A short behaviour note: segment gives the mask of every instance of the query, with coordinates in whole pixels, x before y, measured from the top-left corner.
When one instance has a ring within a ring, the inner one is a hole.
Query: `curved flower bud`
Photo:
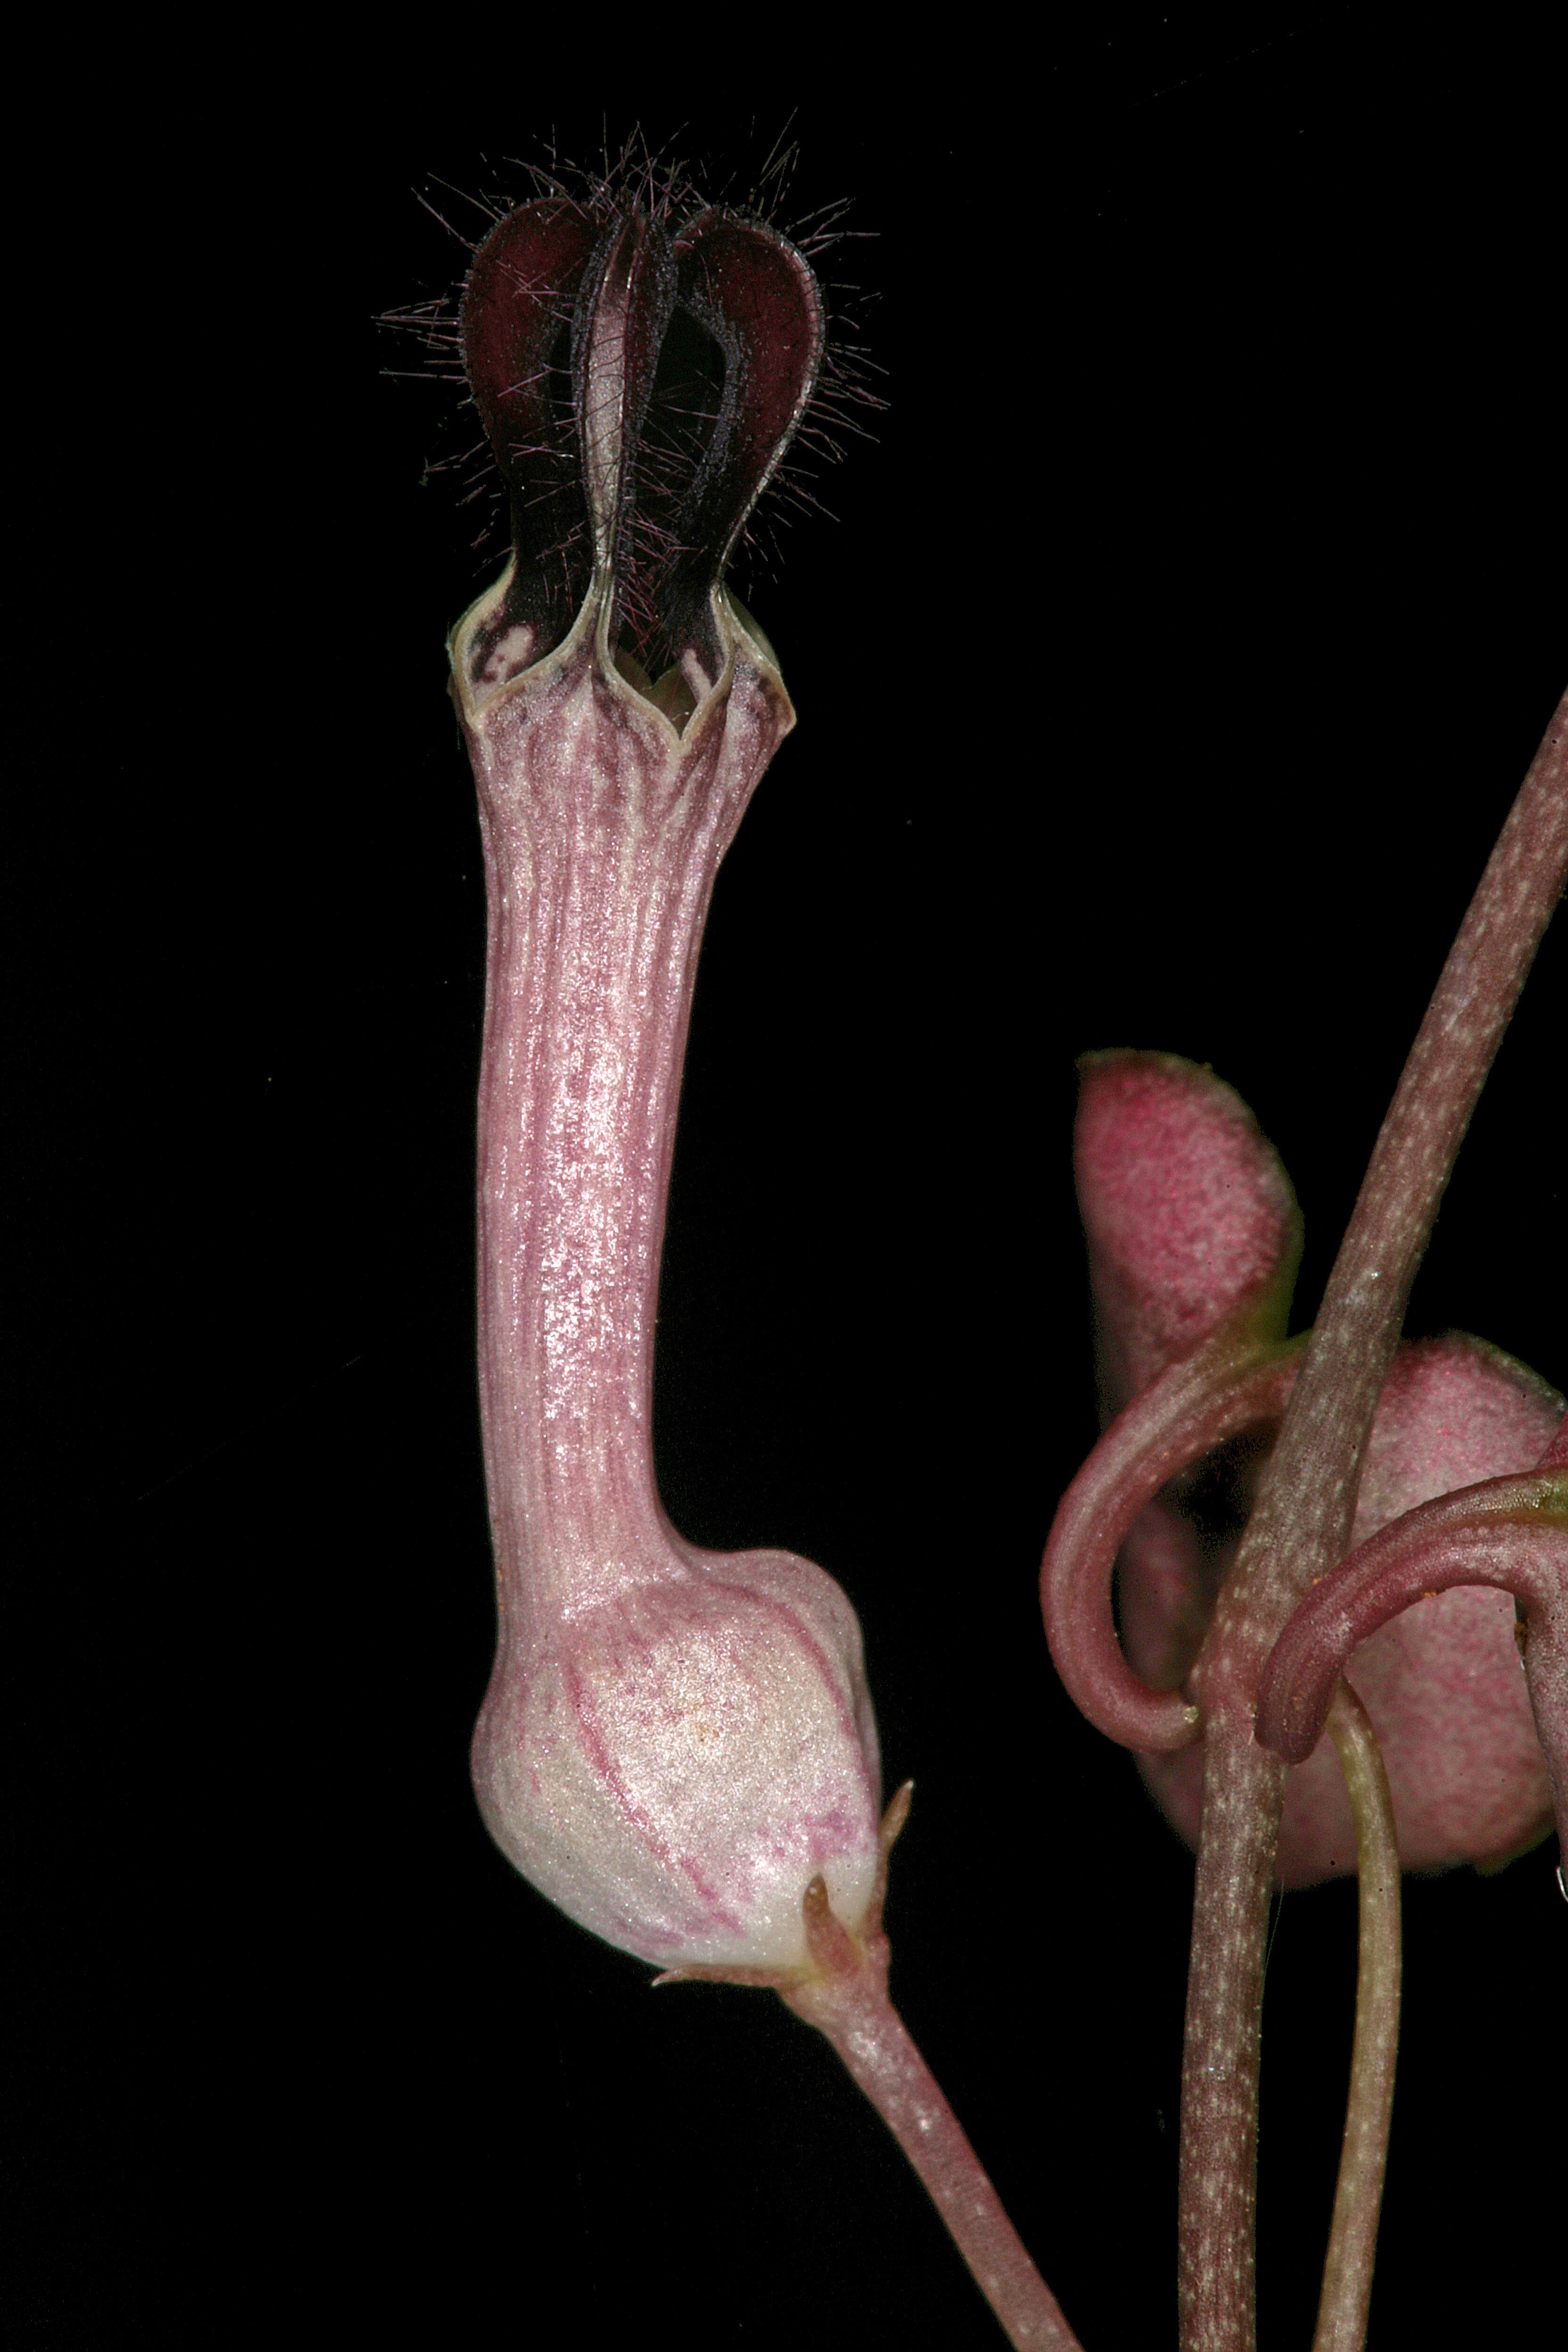
[[[1201,1640],[1219,1582],[1205,1591],[1184,1549],[1184,1528],[1159,1490],[1183,1491],[1193,1464],[1217,1448],[1243,1461],[1258,1429],[1278,1423],[1295,1375],[1294,1353],[1282,1344],[1301,1240],[1301,1221],[1288,1178],[1245,1104],[1210,1073],[1173,1056],[1118,1051],[1084,1056],[1074,1145],[1075,1176],[1089,1251],[1102,1420],[1112,1423],[1058,1507],[1041,1568],[1041,1601],[1053,1662],[1078,1706],[1105,1734],[1145,1753],[1174,1754],[1198,1737],[1199,1710],[1177,1693]],[[1112,1622],[1110,1584],[1121,1553],[1121,1640]]]
[[[1194,1613],[1158,1491],[1207,1452],[1279,1418],[1295,1373],[1282,1341],[1301,1243],[1301,1222],[1288,1179],[1244,1103],[1211,1074],[1172,1056],[1115,1051],[1083,1057],[1074,1150],[1076,1179],[1089,1257],[1102,1420],[1115,1423],[1076,1477],[1054,1518],[1040,1575],[1041,1607],[1054,1664],[1080,1710],[1108,1736],[1146,1753],[1174,1754],[1198,1737],[1199,1710],[1176,1694],[1191,1657],[1173,1675],[1151,1640]],[[1122,1553],[1122,1642],[1112,1622],[1110,1584],[1119,1551]],[[1128,1580],[1130,1559],[1147,1574]]]
[[[1392,1519],[1321,1580],[1293,1614],[1272,1652],[1259,1687],[1257,1738],[1292,1762],[1305,1761],[1320,1738],[1338,1679],[1363,1643],[1406,1609],[1423,1606],[1428,1644],[1433,1629],[1426,1607],[1455,1590],[1492,1587],[1515,1598],[1519,1612],[1515,1627],[1540,1741],[1551,1776],[1559,1828],[1568,1822],[1568,1422],[1567,1415],[1535,1473],[1498,1477],[1449,1491]],[[1468,1649],[1458,1660],[1435,1659],[1432,1680],[1437,1682],[1443,1664],[1469,1664]],[[1451,1624],[1439,1633],[1440,1648],[1453,1649]]]
[[[1284,1171],[1244,1106],[1209,1073],[1170,1055],[1110,1055],[1086,1062],[1076,1153],[1080,1203],[1089,1239],[1103,1402],[1115,1410],[1134,1383],[1139,1400],[1122,1419],[1149,1422],[1145,1455],[1178,1465],[1152,1423],[1162,1393],[1175,1399],[1208,1357],[1251,1343],[1265,1366],[1282,1329],[1300,1246],[1300,1224]],[[1505,1592],[1458,1588],[1385,1625],[1356,1651],[1348,1675],[1381,1741],[1406,1868],[1501,1862],[1551,1828],[1551,1791],[1514,1642],[1512,1603]],[[1532,1374],[1481,1342],[1458,1337],[1399,1349],[1373,1428],[1358,1499],[1354,1540],[1452,1488],[1531,1467],[1551,1438],[1562,1401]],[[1194,1460],[1207,1438],[1181,1456],[1188,1465],[1128,1528],[1119,1561],[1120,1633],[1128,1667],[1150,1693],[1184,1691],[1245,1525],[1279,1406],[1230,1443]],[[1355,1868],[1355,1834],[1340,1766],[1322,1738],[1289,1776],[1279,1853],[1281,1883],[1297,1886]],[[1201,1801],[1202,1752],[1140,1755],[1140,1770],[1163,1812],[1189,1843],[1195,1842]],[[1119,1421],[1079,1478],[1118,1444]],[[1249,1375],[1266,1398],[1268,1375]]]
[[[477,256],[462,312],[471,383],[511,491],[516,543],[508,573],[460,622],[450,646],[456,695],[479,787],[490,929],[479,1126],[480,1390],[500,1614],[497,1659],[472,1745],[474,1784],[490,1833],[521,1871],[577,1920],[618,1946],[661,1964],[790,1969],[806,1960],[803,1896],[815,1881],[850,1931],[867,1912],[879,1869],[879,1760],[853,1610],[821,1570],[781,1551],[718,1557],[683,1542],[658,1504],[649,1443],[657,1286],[679,1082],[700,933],[717,866],[793,712],[768,646],[721,584],[724,562],[808,395],[822,338],[817,292],[803,260],[769,229],[712,211],[677,229],[633,206],[585,209],[552,198],[504,220]],[[671,659],[656,688],[641,656]],[[719,356],[700,382],[692,344]]]
[[[1357,1650],[1347,1676],[1370,1715],[1384,1752],[1405,1868],[1428,1871],[1468,1862],[1493,1867],[1538,1842],[1552,1825],[1550,1781],[1521,1673],[1510,1594],[1468,1586],[1451,1590],[1382,1628]],[[1526,1468],[1539,1459],[1562,1410],[1562,1399],[1527,1369],[1479,1340],[1456,1334],[1399,1349],[1373,1422],[1352,1534],[1358,1546],[1406,1512],[1456,1488]],[[1288,1786],[1281,1865],[1297,1884],[1352,1866],[1353,1835],[1339,1769],[1328,1742],[1321,1740]]]

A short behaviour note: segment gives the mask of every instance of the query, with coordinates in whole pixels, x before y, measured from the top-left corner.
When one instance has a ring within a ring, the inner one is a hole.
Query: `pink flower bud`
[[[767,644],[721,587],[721,565],[808,393],[821,341],[816,289],[800,257],[768,230],[710,213],[673,234],[630,205],[592,212],[552,199],[510,216],[479,251],[464,300],[470,379],[513,494],[518,546],[509,572],[453,634],[454,686],[479,787],[490,918],[479,1127],[479,1380],[500,1614],[497,1658],[472,1747],[473,1778],[486,1825],[522,1874],[585,1927],[660,1964],[790,1969],[806,1962],[803,1896],[820,1875],[835,1915],[852,1930],[868,1911],[879,1867],[879,1759],[853,1609],[821,1570],[781,1551],[715,1556],[682,1541],[658,1506],[649,1444],[657,1286],[679,1086],[698,949],[715,873],[753,787],[795,717]],[[720,352],[727,390],[707,447],[689,450],[691,411],[660,416],[659,343],[679,315]],[[656,685],[630,647],[669,664]]]
[[[1102,1408],[1108,1420],[1169,1365],[1239,1313],[1265,1337],[1283,1336],[1302,1245],[1302,1223],[1288,1175],[1245,1102],[1212,1073],[1172,1055],[1115,1051],[1085,1056],[1074,1140],[1075,1178],[1089,1250]]]

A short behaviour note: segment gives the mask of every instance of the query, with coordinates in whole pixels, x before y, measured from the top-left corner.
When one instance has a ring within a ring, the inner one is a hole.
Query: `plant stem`
[[[870,1956],[852,1975],[817,1979],[783,1994],[791,2007],[826,2035],[849,2072],[892,2132],[934,2202],[964,2261],[1014,2346],[1033,2352],[1082,2352],[1076,2337],[1021,2242],[955,2116],[887,1996],[885,1969]]]
[[[1281,1417],[1301,1351],[1299,1343],[1248,1342],[1225,1325],[1204,1345],[1168,1368],[1124,1408],[1087,1460],[1058,1507],[1043,1559],[1039,1591],[1048,1646],[1061,1681],[1084,1716],[1104,1735],[1142,1753],[1173,1752],[1199,1737],[1199,1713],[1176,1692],[1152,1692],[1133,1675],[1123,1654],[1112,1617],[1110,1590],[1116,1558],[1136,1517],[1172,1476],[1233,1435]]]
[[[801,1906],[808,1963],[784,1969],[689,1964],[663,1973],[655,1984],[699,1980],[772,1987],[796,2014],[824,2034],[890,2129],[935,2203],[959,2252],[1012,2342],[1024,2352],[1081,2352],[1081,2348],[1019,2238],[947,2101],[889,2000],[887,1987],[891,1948],[882,1925],[889,1859],[910,1811],[913,1782],[906,1782],[896,1793],[880,1820],[877,1876],[860,1928],[853,1933],[835,1916],[820,1874],[806,1887]]]
[[[1267,1921],[1287,1769],[1223,1716],[1210,1722],[1205,1734],[1203,1791],[1184,2052],[1179,2187],[1178,2299],[1183,2352],[1250,2352],[1254,2340],[1254,2236],[1259,2024]]]
[[[1312,2352],[1360,2352],[1364,2341],[1391,2122],[1398,2035],[1401,1979],[1401,1877],[1397,1839],[1388,1780],[1371,1718],[1349,1685],[1341,1678],[1327,1727],[1341,1763],[1355,1823],[1359,1890],[1359,1939],[1355,2026],[1347,2113],[1330,2239]]]
[[[1568,697],[1563,698],[1521,789],[1448,957],[1376,1143],[1253,1514],[1195,1668],[1192,1688],[1208,1720],[1184,2063],[1179,2284],[1184,2352],[1251,2352],[1255,2341],[1254,2240],[1258,2050],[1265,1929],[1286,1773],[1254,1743],[1251,1717],[1262,1666],[1293,1602],[1347,1550],[1365,1445],[1415,1275],[1460,1142],[1531,960],[1568,877]]]
[[[1568,879],[1568,695],[1564,695],[1508,815],[1444,968],[1376,1141],[1246,1535],[1208,1639],[1205,1683],[1256,1685],[1257,1670],[1294,1601],[1347,1550],[1365,1446],[1414,1280],[1462,1139],[1538,947]]]

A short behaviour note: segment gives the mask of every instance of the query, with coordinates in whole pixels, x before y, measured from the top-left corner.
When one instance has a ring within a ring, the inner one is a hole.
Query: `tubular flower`
[[[1123,1670],[1148,1693],[1183,1692],[1215,1611],[1295,1372],[1284,1334],[1300,1244],[1300,1223],[1286,1173],[1243,1103],[1211,1074],[1171,1056],[1114,1053],[1084,1065],[1075,1150],[1078,1192],[1089,1246],[1102,1414],[1112,1425],[1100,1451],[1114,1453],[1120,1433],[1165,1416],[1163,1399],[1207,1378],[1216,1408],[1198,1443],[1156,1454],[1142,1492],[1123,1477],[1117,1588]],[[1551,1785],[1521,1665],[1511,1592],[1432,1577],[1446,1587],[1379,1627],[1340,1660],[1376,1732],[1388,1774],[1403,1864],[1412,1869],[1501,1862],[1552,1828]],[[1452,1489],[1535,1469],[1562,1419],[1563,1400],[1529,1370],[1478,1339],[1455,1335],[1398,1349],[1373,1426],[1357,1502],[1354,1544]],[[1355,1835],[1342,1770],[1322,1728],[1329,1686],[1288,1785],[1278,1862],[1281,1884],[1302,1885],[1355,1869]],[[1202,1784],[1201,1746],[1139,1757],[1140,1769],[1161,1808],[1189,1843],[1196,1841]]]
[[[850,1931],[866,1916],[879,1870],[879,1765],[856,1618],[839,1587],[808,1561],[774,1550],[721,1557],[684,1542],[659,1507],[649,1444],[657,1287],[679,1078],[700,939],[717,867],[793,712],[769,645],[722,586],[723,567],[809,396],[823,345],[820,299],[806,263],[770,228],[711,209],[682,223],[608,194],[585,206],[551,197],[503,219],[477,255],[462,303],[468,380],[510,493],[515,548],[508,572],[460,622],[450,642],[454,689],[479,788],[490,933],[479,1143],[480,1382],[499,1608],[498,1654],[471,1748],[474,1785],[489,1832],[521,1873],[579,1922],[620,1947],[668,1967],[793,1969],[807,1961],[804,1898],[815,1881]]]

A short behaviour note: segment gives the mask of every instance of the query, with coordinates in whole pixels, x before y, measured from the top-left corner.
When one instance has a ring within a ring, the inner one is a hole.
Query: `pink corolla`
[[[1105,1510],[1095,1573],[1105,1580],[1120,1537],[1117,1590],[1123,1670],[1149,1698],[1147,1744],[1130,1693],[1128,1719],[1105,1726],[1140,1748],[1139,1767],[1158,1804],[1189,1843],[1197,1842],[1204,1759],[1188,1685],[1292,1382],[1300,1350],[1283,1342],[1300,1243],[1300,1220],[1286,1173],[1243,1102],[1209,1072],[1171,1056],[1122,1052],[1085,1063],[1075,1143],[1076,1180],[1089,1249],[1102,1412],[1110,1423],[1164,1375],[1166,1395],[1180,1388],[1184,1365],[1197,1374],[1184,1415],[1178,1408],[1166,1456],[1145,1440],[1140,1489],[1123,1477],[1084,1489],[1084,1504]],[[1551,1832],[1553,1796],[1521,1666],[1512,1591],[1447,1581],[1345,1652],[1347,1678],[1365,1706],[1384,1753],[1405,1867],[1501,1863]],[[1373,1421],[1352,1528],[1357,1547],[1419,1505],[1540,1464],[1563,1417],[1564,1401],[1534,1374],[1479,1339],[1454,1335],[1398,1349]],[[1281,1885],[1301,1885],[1356,1869],[1356,1836],[1342,1772],[1319,1711],[1310,1749],[1294,1765],[1286,1791],[1277,1869]],[[1065,1578],[1084,1571],[1064,1539],[1073,1517],[1067,1504],[1046,1563],[1046,1603],[1055,1652],[1076,1696],[1097,1671],[1084,1628],[1085,1583],[1069,1597]],[[1205,1430],[1218,1372],[1235,1366],[1226,1419]],[[1100,1673],[1108,1663],[1109,1593],[1100,1585]]]
[[[721,584],[723,562],[808,399],[823,341],[818,292],[801,257],[766,227],[709,209],[678,223],[604,194],[585,205],[550,197],[507,216],[479,251],[464,295],[465,354],[475,397],[512,496],[514,561],[451,639],[454,687],[479,788],[491,929],[479,1118],[480,1386],[499,1597],[498,1655],[471,1751],[475,1788],[490,1833],[523,1874],[580,1923],[624,1948],[663,1964],[789,1969],[807,1960],[803,1899],[815,1880],[850,1928],[865,1918],[879,1864],[878,1745],[853,1609],[820,1568],[778,1550],[721,1558],[683,1541],[659,1507],[650,1451],[652,1358],[659,1258],[680,1072],[700,934],[717,867],[793,712],[769,646]],[[692,352],[723,383],[705,414]]]
[[[853,1608],[823,1570],[782,1550],[715,1555],[683,1540],[661,1510],[651,1458],[652,1345],[679,1085],[701,932],[716,872],[763,771],[795,719],[771,647],[723,585],[723,568],[809,397],[824,344],[819,289],[800,253],[758,220],[706,207],[678,216],[674,183],[649,207],[624,185],[539,200],[500,221],[477,255],[463,296],[464,364],[512,502],[513,562],[452,635],[453,687],[478,784],[490,925],[479,1137],[480,1401],[498,1590],[497,1656],[470,1752],[479,1806],[496,1843],[529,1880],[584,1927],[677,1977],[768,1984],[828,2037],[900,2141],[1015,2344],[1067,2352],[1075,2341],[889,2000],[881,1909],[887,1855],[909,1804],[907,1789],[881,1818],[879,1748]]]

